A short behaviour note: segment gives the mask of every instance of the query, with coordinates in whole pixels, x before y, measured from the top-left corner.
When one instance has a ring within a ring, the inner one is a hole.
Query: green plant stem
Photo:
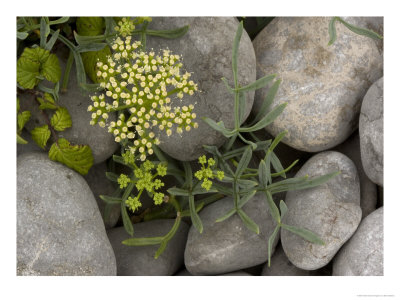
[[[71,50],[69,50],[69,54],[68,59],[67,61],[65,70],[63,79],[61,88],[61,92],[65,93],[67,90],[68,83],[69,79],[70,73],[72,66],[74,58],[73,54]]]

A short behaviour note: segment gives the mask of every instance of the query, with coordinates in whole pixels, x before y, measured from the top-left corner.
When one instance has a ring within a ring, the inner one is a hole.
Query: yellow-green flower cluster
[[[121,21],[118,22],[118,27],[117,25],[114,29],[123,37],[127,37],[125,36],[130,35],[135,28],[134,21],[129,18],[124,17]]]
[[[133,199],[130,195],[127,200],[125,202],[130,209],[134,212],[140,207],[142,206],[142,204],[139,200],[139,197],[134,197]]]
[[[131,179],[127,176],[125,174],[121,174],[117,180],[119,185],[120,185],[120,189],[122,189],[126,187],[127,187],[127,186],[131,181]]]
[[[157,55],[153,52],[147,53],[139,50],[141,45],[139,41],[131,42],[131,36],[127,36],[125,41],[118,37],[111,46],[114,52],[108,59],[107,63],[97,62],[98,70],[97,75],[101,81],[100,85],[107,91],[91,97],[93,104],[89,106],[88,111],[92,112],[91,125],[98,124],[102,127],[108,125],[108,129],[115,137],[116,143],[127,139],[134,140],[129,150],[133,153],[139,152],[139,159],[145,162],[147,155],[153,154],[152,145],[160,143],[155,134],[155,128],[161,131],[165,131],[168,136],[172,134],[173,130],[176,126],[176,132],[181,133],[198,127],[198,123],[193,121],[196,117],[193,105],[178,107],[171,107],[171,96],[175,94],[177,98],[183,98],[184,94],[193,95],[197,89],[197,84],[190,80],[191,74],[187,72],[182,75],[180,70],[182,66],[180,55],[174,55],[168,50],[163,50],[162,55]],[[116,122],[107,122],[110,112],[123,110],[129,112],[129,118],[122,113]]]
[[[199,170],[194,174],[197,179],[201,181],[202,179],[203,181],[201,185],[206,191],[210,190],[212,186],[212,181],[209,179],[214,179],[216,176],[221,181],[224,177],[224,172],[219,170],[215,172],[211,169],[215,164],[215,160],[212,158],[207,159],[205,155],[199,157],[199,162],[202,166],[201,170]]]

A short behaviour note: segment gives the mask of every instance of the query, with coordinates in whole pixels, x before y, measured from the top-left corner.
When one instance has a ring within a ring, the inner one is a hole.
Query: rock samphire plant
[[[271,197],[277,193],[290,190],[310,188],[322,184],[338,174],[337,172],[314,178],[305,177],[286,179],[286,173],[296,164],[297,160],[285,170],[274,150],[286,133],[282,132],[273,140],[259,141],[253,132],[262,129],[273,121],[284,109],[286,104],[279,105],[267,113],[280,84],[280,79],[273,83],[259,112],[251,121],[247,121],[242,125],[246,108],[245,93],[259,89],[275,79],[275,75],[266,76],[246,86],[239,86],[238,79],[237,52],[243,29],[242,21],[238,27],[234,41],[232,53],[233,87],[223,78],[227,88],[234,98],[234,128],[226,128],[223,122],[217,122],[208,118],[203,119],[211,128],[219,132],[227,138],[227,142],[219,149],[215,146],[203,146],[212,157],[201,156],[199,159],[200,169],[193,171],[190,162],[180,162],[163,153],[157,146],[158,140],[152,128],[156,127],[160,130],[167,130],[167,134],[179,134],[183,131],[198,127],[192,121],[195,117],[195,107],[172,108],[166,99],[175,93],[179,99],[185,93],[190,95],[196,91],[196,84],[190,82],[184,75],[179,75],[179,56],[171,54],[167,50],[160,56],[146,52],[143,37],[140,42],[132,42],[132,38],[127,34],[124,40],[118,37],[112,46],[114,53],[108,59],[106,64],[98,63],[98,74],[102,87],[106,88],[106,94],[92,97],[94,104],[89,108],[93,116],[93,122],[106,127],[108,111],[120,111],[119,121],[108,124],[109,130],[122,145],[122,156],[114,156],[113,161],[131,168],[132,172],[128,175],[108,172],[107,177],[120,185],[112,196],[101,196],[108,205],[121,204],[123,222],[126,230],[132,237],[122,242],[128,246],[159,245],[155,258],[159,257],[179,227],[182,217],[190,216],[193,225],[202,234],[203,226],[198,213],[203,207],[226,196],[233,196],[232,209],[215,221],[222,222],[237,213],[249,230],[259,234],[259,227],[242,209],[245,204],[251,200],[256,193],[263,193],[271,214],[264,217],[273,218],[277,225],[268,242],[268,255],[270,263],[272,245],[280,228],[290,231],[313,243],[325,244],[318,236],[309,230],[292,226],[282,223],[282,219],[288,208],[282,199],[278,208]],[[162,206],[143,213],[140,218],[145,221],[157,218],[175,218],[175,224],[165,236],[138,238],[134,236],[134,231],[127,207],[134,211],[141,206],[140,197],[145,191],[153,197],[155,204],[167,203]],[[165,175],[174,176],[180,187],[169,187],[165,194],[158,191],[164,184],[160,179]],[[249,163],[255,151],[262,151],[265,155],[257,168],[250,168]],[[281,176],[285,180],[273,183],[272,178]],[[236,139],[245,142],[245,146],[237,146]],[[205,198],[195,201],[195,196],[205,194]],[[170,89],[161,89],[169,83],[173,85]]]

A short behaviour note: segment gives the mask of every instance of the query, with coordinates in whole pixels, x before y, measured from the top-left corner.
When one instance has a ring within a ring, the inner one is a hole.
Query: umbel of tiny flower
[[[201,186],[208,191],[209,190],[210,190],[212,186],[212,181],[209,179],[214,179],[216,176],[221,181],[224,177],[224,172],[219,170],[217,171],[211,169],[215,164],[215,160],[212,158],[207,159],[205,155],[202,156],[198,158],[199,162],[202,166],[200,171],[199,169],[194,175],[199,181],[203,180]]]
[[[187,72],[181,74],[182,65],[180,56],[172,54],[169,50],[163,50],[162,55],[157,55],[152,51],[148,53],[139,50],[141,45],[140,41],[132,42],[130,35],[123,41],[119,36],[112,45],[114,52],[108,59],[106,63],[98,62],[97,66],[100,70],[96,73],[100,80],[100,84],[106,92],[91,96],[93,103],[87,108],[92,114],[91,125],[99,124],[100,128],[108,126],[109,132],[113,134],[116,142],[132,140],[134,144],[126,149],[134,154],[138,152],[140,160],[145,161],[147,156],[153,153],[152,145],[158,145],[160,142],[153,129],[157,128],[170,136],[175,127],[178,134],[198,127],[198,123],[193,121],[197,117],[193,111],[194,105],[171,107],[171,96],[174,95],[181,100],[185,94],[192,96],[197,89],[197,84],[190,80],[191,74]],[[127,115],[121,112],[117,122],[108,122],[109,112],[126,111]]]

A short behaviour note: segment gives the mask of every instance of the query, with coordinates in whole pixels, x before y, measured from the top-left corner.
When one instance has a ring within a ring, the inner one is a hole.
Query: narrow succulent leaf
[[[49,25],[46,22],[46,21],[44,17],[42,17],[40,23],[40,47],[44,49],[46,45],[47,41],[47,37],[50,31]]]
[[[337,39],[336,28],[335,24],[337,17],[333,17],[329,23],[328,30],[330,38],[329,43],[328,41],[328,46],[333,44],[336,40]]]
[[[162,243],[163,237],[152,237],[150,238],[130,238],[123,241],[122,240],[122,244],[129,246],[142,246],[157,245],[161,243]]]
[[[227,219],[236,213],[236,209],[234,208],[233,208],[230,210],[225,214],[216,220],[215,222],[221,222]]]
[[[75,50],[80,53],[84,52],[95,51],[99,51],[103,49],[107,44],[105,43],[92,43],[88,44],[78,45]]]
[[[287,212],[288,210],[286,203],[282,200],[280,200],[280,205],[281,217],[282,219]]]
[[[282,171],[277,173],[272,173],[271,176],[274,177],[280,176],[284,173],[286,173],[292,169],[297,163],[300,160],[295,160],[291,165]],[[285,177],[286,179],[286,176]]]
[[[42,125],[44,126],[36,127],[31,131],[31,135],[32,139],[40,148],[44,149],[51,134],[50,129],[49,131],[48,125]]]
[[[234,80],[235,88],[239,87],[238,86],[238,67],[237,62],[238,50],[241,37],[243,30],[243,21],[241,21],[238,26],[235,36],[233,44],[232,55],[232,67]]]
[[[179,38],[183,36],[187,33],[189,29],[189,25],[187,25],[179,28],[168,30],[154,30],[146,29],[146,34],[153,36],[155,36],[170,39],[174,39]]]
[[[246,150],[245,150],[239,163],[236,170],[235,175],[236,178],[239,178],[240,176],[244,171],[247,167],[251,159],[252,155],[252,149],[249,145]]]
[[[287,133],[288,131],[286,130],[281,132],[275,137],[275,138],[271,144],[268,150],[268,152],[272,152],[276,147],[279,143],[284,137]]]
[[[191,219],[194,227],[201,233],[203,232],[203,227],[202,222],[198,214],[197,213],[195,208],[194,197],[193,195],[189,195],[189,207],[191,215]]]
[[[45,48],[46,50],[51,51],[56,41],[57,41],[60,30],[58,30],[53,34],[52,35],[52,36],[48,42],[46,43]]]
[[[285,175],[284,169],[279,159],[274,152],[271,152],[271,163],[276,172],[281,174],[281,177],[286,178],[286,173]]]
[[[279,86],[281,82],[281,80],[278,80],[274,82],[274,83],[269,89],[265,98],[260,109],[257,114],[253,121],[254,124],[260,120],[267,112],[268,109],[272,103],[279,88]]]
[[[276,224],[280,224],[281,220],[281,216],[280,215],[279,210],[274,201],[270,192],[268,191],[265,192],[266,196],[266,200],[269,207],[269,211],[274,220],[278,223]]]
[[[245,212],[241,209],[239,209],[238,212],[239,216],[248,229],[258,234],[260,233],[259,227]]]
[[[260,162],[258,171],[259,175],[259,181],[262,188],[266,188],[268,184],[267,167],[264,160],[261,160]]]
[[[17,39],[23,40],[27,38],[29,34],[28,32],[21,32],[17,31]]]
[[[87,145],[73,145],[69,143],[69,141],[63,138],[59,138],[51,147],[48,154],[50,159],[56,161],[60,162],[78,172],[82,175],[86,175],[93,164],[93,157],[91,148]]]
[[[289,190],[291,186],[295,186],[299,184],[301,184],[307,181],[308,177],[309,176],[304,176],[302,177],[298,177],[290,178],[273,183],[268,186],[267,189],[273,194],[278,192],[285,191]]]
[[[121,203],[121,212],[123,224],[126,231],[129,235],[133,236],[134,232],[133,225],[129,217],[125,204],[123,200]]]
[[[246,139],[239,133],[238,136],[244,143],[250,145],[252,147],[253,151],[257,148],[257,144],[253,143],[253,142]]]
[[[383,37],[377,33],[371,30],[364,28],[358,27],[348,23],[341,18],[340,17],[336,17],[336,19],[346,26],[348,29],[355,33],[359,35],[361,35],[374,39],[383,39]]]
[[[234,89],[230,87],[230,86],[226,78],[222,77],[224,78],[221,78],[221,79],[224,83],[228,91],[232,94],[234,94]]]
[[[111,204],[121,204],[122,202],[122,198],[108,196],[106,195],[100,195],[99,197],[105,202]]]
[[[270,184],[272,183],[271,168],[271,152],[267,152],[265,159],[266,171],[265,169],[266,174],[265,172],[267,178],[267,182]]]
[[[69,19],[69,17],[61,17],[61,18],[49,22],[49,25],[53,25],[60,24],[67,22]]]
[[[240,187],[244,189],[247,189],[252,188],[257,186],[259,184],[256,181],[244,179],[238,179],[237,182]]]
[[[256,190],[254,190],[248,193],[243,195],[238,202],[238,208],[242,208],[247,202],[253,198],[256,193]]]
[[[211,119],[207,117],[204,117],[203,120],[205,122],[212,128],[217,131],[221,133],[226,137],[230,137],[236,132],[232,132],[225,128],[224,124],[222,121],[218,122],[218,123]]]
[[[250,132],[259,130],[265,127],[274,121],[282,112],[285,108],[287,104],[288,103],[282,103],[274,108],[274,109],[267,114],[259,121],[254,125],[250,127],[246,128],[240,128],[241,133],[242,132]]]
[[[242,92],[247,92],[259,89],[265,86],[269,81],[273,80],[276,76],[276,74],[271,74],[273,75],[268,75],[261,78],[250,84],[240,88],[235,91]]]
[[[202,200],[200,203],[196,205],[196,211],[197,213],[200,212],[203,207],[204,207],[205,204]],[[181,218],[182,217],[187,217],[191,216],[190,210],[185,210],[180,213]]]
[[[78,34],[76,31],[73,32],[75,40],[76,41],[78,45],[91,44],[89,43],[103,42],[106,38],[108,36],[101,34],[103,35],[86,36]]]
[[[180,196],[189,196],[189,191],[182,189],[174,187],[172,187],[167,190],[171,195]]]
[[[165,250],[168,244],[168,241],[164,240],[163,240],[160,245],[160,246],[156,252],[154,258],[157,259],[158,259],[158,258]]]
[[[185,186],[186,184],[191,191],[193,184],[192,179],[193,181],[192,169],[190,163],[186,161],[183,162],[183,163],[185,174]]]
[[[107,178],[108,179],[113,182],[118,182],[118,178],[120,177],[116,174],[112,172],[106,172],[105,175]]]
[[[167,242],[172,239],[179,227],[181,221],[181,217],[177,217],[176,219],[175,217],[175,221],[172,228],[171,229],[164,237],[164,241],[168,241]]]
[[[270,267],[272,251],[272,247],[275,239],[279,231],[280,227],[279,223],[275,228],[273,232],[269,238],[268,241],[268,267]]]
[[[28,142],[24,139],[17,133],[17,143],[20,144],[27,144]]]
[[[241,125],[243,123],[245,119],[244,118],[246,111],[246,100],[245,93],[243,92],[239,92],[239,121]]]
[[[283,228],[295,234],[312,243],[321,245],[325,245],[325,242],[316,234],[311,231],[304,228],[301,228],[285,224],[281,224],[282,228]]]
[[[213,182],[213,186],[208,190],[207,190],[202,187],[198,185],[192,190],[192,194],[195,195],[211,193],[219,192],[218,191],[215,187]]]
[[[113,154],[112,158],[114,162],[127,166],[131,168],[133,168],[130,164],[126,163],[125,162],[123,157],[122,156],[114,155]]]
[[[217,183],[213,183],[213,186],[218,192],[228,196],[232,196],[233,194],[232,190],[230,189],[232,188],[229,188],[223,185]]]

